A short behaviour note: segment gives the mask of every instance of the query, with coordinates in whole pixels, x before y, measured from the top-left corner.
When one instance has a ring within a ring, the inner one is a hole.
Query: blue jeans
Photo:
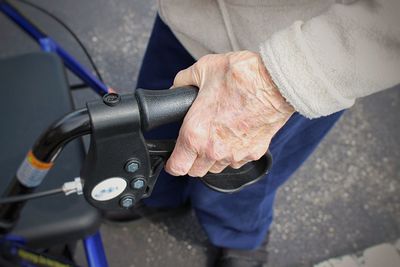
[[[273,138],[269,148],[273,158],[273,166],[268,175],[256,183],[234,194],[226,194],[213,191],[194,178],[186,177],[175,177],[162,172],[150,198],[145,200],[146,205],[157,207],[177,207],[188,201],[190,201],[199,221],[213,244],[217,246],[242,249],[254,249],[261,244],[273,220],[273,204],[277,190],[307,158],[326,134],[340,117],[343,112],[339,112],[329,116],[311,120],[295,113],[286,124]],[[170,88],[175,76],[179,71],[192,65],[195,61],[176,38],[168,27],[157,17],[144,58],[138,80],[137,88],[152,89],[157,90]],[[177,138],[179,127],[178,123],[164,126],[146,134],[146,138],[160,139]]]

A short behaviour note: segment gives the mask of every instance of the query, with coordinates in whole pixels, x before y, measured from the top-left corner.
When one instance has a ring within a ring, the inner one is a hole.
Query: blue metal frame
[[[0,0],[0,10],[10,19],[23,30],[40,45],[42,51],[55,53],[62,59],[65,66],[73,73],[83,80],[86,84],[100,95],[104,95],[110,91],[108,87],[89,71],[55,41],[44,33],[36,26],[26,18],[14,7],[5,1],[4,0]],[[86,237],[83,241],[87,260],[89,267],[108,267],[107,261],[102,242],[101,237],[99,232],[94,233],[96,234]]]
[[[36,26],[26,18],[15,8],[11,5],[5,1],[0,0],[0,10],[10,19],[15,23],[22,29],[33,39],[40,45],[42,51],[55,53],[63,60],[64,64],[67,68],[81,79],[90,87],[95,90],[98,94],[103,95],[109,92],[110,89],[95,76],[89,71],[72,56],[50,37],[49,37],[44,33]]]
[[[88,237],[83,240],[86,256],[87,262],[89,266],[90,267],[108,267],[107,261],[101,238],[101,236],[99,232],[97,232],[93,235]]]

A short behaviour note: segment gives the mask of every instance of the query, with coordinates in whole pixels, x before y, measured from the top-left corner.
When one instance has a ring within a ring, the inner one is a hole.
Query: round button
[[[120,98],[119,94],[113,93],[108,93],[103,96],[103,101],[106,105],[111,106],[113,106],[119,103],[120,102]]]
[[[111,177],[98,183],[92,190],[91,195],[92,198],[97,201],[107,201],[112,199],[118,196],[124,191],[127,186],[127,182],[123,178],[119,177]]]

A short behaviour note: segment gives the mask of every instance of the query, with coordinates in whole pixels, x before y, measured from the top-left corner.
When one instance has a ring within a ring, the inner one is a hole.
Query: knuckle
[[[223,159],[222,155],[218,154],[215,150],[211,148],[212,149],[207,149],[205,155],[209,160],[215,161],[219,161]]]
[[[216,157],[214,153],[208,149],[207,149],[205,153],[205,157],[210,160],[212,161],[216,161]]]
[[[210,145],[205,152],[206,157],[210,160],[218,162],[225,161],[226,161],[227,157],[227,153],[225,153],[225,151],[216,148],[215,145]]]
[[[197,133],[195,131],[189,130],[187,130],[183,132],[183,134],[182,139],[186,147],[187,146],[189,148],[195,148],[197,145],[197,141],[199,137]]]

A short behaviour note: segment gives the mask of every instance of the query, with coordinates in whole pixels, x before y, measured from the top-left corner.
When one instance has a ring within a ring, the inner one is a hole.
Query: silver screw
[[[125,170],[128,172],[132,173],[136,172],[139,168],[140,165],[139,162],[138,162],[134,160],[130,160],[132,161],[128,161],[125,167]]]
[[[124,196],[120,201],[120,205],[124,208],[130,208],[134,205],[134,201],[135,202],[133,197],[129,196]]]
[[[142,189],[144,187],[145,183],[145,181],[141,178],[137,179],[135,179],[132,183],[133,186],[131,186],[135,189]]]

